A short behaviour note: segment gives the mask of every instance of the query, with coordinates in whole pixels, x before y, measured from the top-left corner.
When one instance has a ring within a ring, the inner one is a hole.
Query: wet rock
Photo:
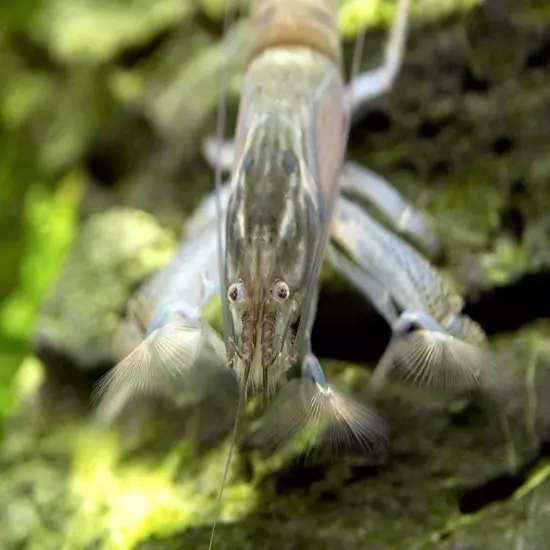
[[[112,364],[113,359],[111,345],[114,332],[123,313],[126,301],[143,281],[154,272],[168,263],[175,251],[176,241],[172,235],[161,228],[152,217],[144,212],[127,209],[115,209],[92,217],[85,225],[67,260],[60,276],[44,301],[38,316],[34,339],[34,348],[44,357],[49,350],[68,358],[77,368],[87,370]]]

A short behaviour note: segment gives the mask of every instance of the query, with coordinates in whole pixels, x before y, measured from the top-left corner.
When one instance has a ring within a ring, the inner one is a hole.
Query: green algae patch
[[[80,432],[76,440],[70,480],[70,488],[75,498],[81,504],[71,522],[75,529],[90,525],[89,539],[93,540],[97,533],[97,524],[84,520],[96,516],[106,535],[102,547],[106,550],[130,550],[139,542],[152,537],[169,537],[187,526],[211,523],[215,517],[217,496],[219,490],[227,448],[222,446],[197,464],[189,464],[178,474],[181,451],[176,450],[170,453],[156,466],[146,466],[138,461],[120,462],[120,446],[115,436]],[[235,521],[247,513],[254,504],[254,490],[245,484],[233,483],[227,488],[220,517],[222,521]]]
[[[51,192],[44,183],[40,182],[30,188],[25,199],[26,245],[27,252],[21,267],[20,287],[0,307],[0,331],[15,338],[27,338],[32,328],[38,304],[58,274],[69,248],[76,236],[77,230],[77,210],[82,196],[84,183],[80,174],[72,173],[63,178],[55,192]]]
[[[61,428],[49,438],[45,446],[50,452],[65,450],[71,455],[67,483],[67,496],[71,504],[71,514],[65,519],[66,548],[83,549],[101,538],[103,550],[131,550],[139,542],[152,537],[168,537],[189,526],[212,524],[216,512],[217,499],[228,447],[222,446],[196,462],[185,445],[174,449],[155,464],[149,464],[138,459],[123,459],[121,442],[117,435],[85,426],[74,428]],[[225,492],[220,518],[223,523],[241,519],[255,504],[254,488],[234,480]]]
[[[13,379],[27,352],[27,342],[31,334],[41,301],[58,274],[67,253],[77,233],[77,212],[83,193],[83,183],[81,174],[69,173],[61,180],[56,189],[52,190],[42,181],[34,182],[29,188],[25,197],[23,210],[25,243],[24,252],[19,271],[19,285],[0,303],[0,361],[2,365],[0,379],[0,416],[7,415],[17,399],[13,391]]]
[[[35,342],[39,345],[55,342],[57,348],[76,361],[82,369],[112,360],[112,338],[127,301],[139,285],[169,262],[177,248],[177,241],[173,235],[158,225],[153,216],[145,212],[126,208],[117,208],[91,217],[84,227],[68,256],[59,277],[42,304],[35,329]]]
[[[129,0],[123,2],[104,0],[74,0],[70,2],[63,0],[51,0],[40,12],[33,29],[36,36],[46,42],[54,55],[60,60],[70,63],[80,62],[89,63],[100,63],[108,60],[120,53],[125,48],[142,44],[164,30],[174,27],[192,15],[194,10],[194,3],[177,0]]]
[[[509,283],[526,271],[529,264],[529,259],[524,246],[509,242],[501,241],[491,251],[486,253],[481,256],[481,264],[483,268],[484,278],[487,282],[497,285],[503,285]]]
[[[342,0],[338,16],[338,22],[341,35],[345,38],[353,38],[358,32],[366,27],[382,26],[389,27],[393,21],[395,16],[397,3],[395,0]],[[463,0],[458,2],[454,0],[440,0],[436,2],[429,0],[411,2],[411,19],[424,21],[437,19],[458,12],[463,12],[471,9],[480,4],[482,0]]]
[[[199,5],[204,13],[213,20],[222,21],[226,10],[226,6],[230,1],[233,9],[243,12],[248,12],[250,7],[250,0],[200,0]]]
[[[500,189],[486,185],[480,185],[476,182],[455,182],[446,182],[445,187],[433,200],[429,207],[430,213],[442,228],[440,232],[442,241],[450,243],[450,249],[458,247],[478,249],[482,248],[488,244],[488,235],[498,227],[500,212],[505,200]]]
[[[123,440],[118,434],[95,427],[84,421],[51,425],[43,437],[13,433],[9,439],[0,468],[0,486],[4,498],[8,499],[0,520],[0,547],[13,548],[25,541],[25,548],[48,550],[85,550],[97,544],[104,550],[131,550],[141,541],[154,537],[168,538],[190,527],[211,525],[217,512],[217,501],[227,455],[227,444],[198,457],[185,442],[175,446],[163,456],[152,461],[139,456],[125,457]],[[235,467],[229,469],[229,485],[225,492],[220,515],[221,523],[241,520],[256,504],[257,496],[254,488],[236,478]]]

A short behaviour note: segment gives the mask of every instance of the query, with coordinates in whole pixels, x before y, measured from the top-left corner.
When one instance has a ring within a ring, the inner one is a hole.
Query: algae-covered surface
[[[296,461],[296,456],[266,460],[241,454],[232,465],[223,503],[216,548],[256,548],[259,538],[264,548],[298,548],[309,544],[328,549],[340,544],[348,548],[455,548],[453,541],[465,541],[474,548],[498,548],[517,540],[533,541],[525,548],[544,548],[549,469],[543,458],[539,461],[540,443],[550,427],[550,411],[544,397],[550,389],[549,325],[542,323],[527,327],[516,335],[495,339],[494,350],[503,377],[498,392],[474,404],[450,404],[403,387],[391,387],[379,405],[392,421],[394,435],[389,455],[356,457],[330,464]],[[0,536],[1,547],[16,548],[25,540],[28,548],[95,548],[150,548],[154,549],[201,548],[207,545],[228,445],[219,445],[196,457],[185,443],[175,444],[170,451],[153,454],[135,451],[136,441],[100,430],[82,419],[74,421],[36,417],[28,388],[23,404],[27,425],[22,429],[22,417],[14,425],[3,452],[2,496],[10,503]],[[334,379],[353,379],[354,392],[360,397],[369,374],[364,369],[329,361],[325,362]],[[26,376],[41,366],[36,364],[29,366]]]
[[[229,67],[229,120],[233,123],[249,33],[245,2],[228,41],[220,43],[223,8],[221,1],[133,0],[49,0],[42,3],[9,1],[0,5],[0,245],[3,267],[0,277],[0,416],[5,420],[0,451],[0,549],[13,550],[171,550],[207,548],[228,448],[229,426],[212,413],[218,432],[194,446],[192,414],[185,406],[146,399],[133,405],[117,427],[108,430],[97,424],[88,404],[93,383],[114,363],[111,339],[129,298],[142,282],[168,262],[176,248],[184,220],[213,186],[213,175],[200,155],[200,138],[214,131],[220,66]],[[410,38],[405,63],[394,90],[367,108],[350,136],[349,156],[376,170],[434,218],[445,253],[438,266],[466,293],[468,311],[488,329],[497,369],[484,390],[469,400],[450,400],[394,383],[375,402],[393,426],[389,451],[311,463],[294,450],[267,458],[241,445],[254,409],[245,418],[223,498],[214,548],[475,550],[547,548],[550,535],[550,344],[548,317],[550,98],[550,12],[545,2],[445,1],[414,0]],[[366,401],[372,363],[388,338],[383,321],[327,268],[314,338],[329,376]],[[380,61],[393,1],[359,2],[343,1],[339,21],[351,56],[353,36],[361,24],[369,25],[362,66],[373,67]],[[219,324],[219,302],[211,301],[206,317]]]

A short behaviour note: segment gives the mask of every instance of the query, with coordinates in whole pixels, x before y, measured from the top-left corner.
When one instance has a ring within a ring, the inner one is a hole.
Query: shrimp
[[[327,251],[330,262],[372,302],[392,327],[394,336],[373,380],[376,385],[393,360],[405,366],[413,380],[454,388],[477,386],[488,360],[485,334],[479,325],[461,313],[463,301],[413,248],[390,234],[348,198],[364,199],[380,209],[399,232],[415,241],[430,255],[439,254],[440,246],[430,219],[416,211],[385,179],[363,167],[344,160],[345,135],[350,121],[356,120],[366,103],[391,88],[402,62],[406,36],[409,0],[399,0],[383,66],[356,77],[346,88],[338,67],[341,54],[329,23],[331,6],[322,2],[290,3],[283,0],[254,3],[252,53],[241,101],[235,141],[219,144],[218,138],[205,140],[203,151],[208,162],[231,173],[227,222],[225,282],[230,321],[228,354],[245,389],[250,376],[251,385],[269,395],[284,385],[289,368],[301,359],[303,376],[314,381],[320,391],[332,395],[319,363],[315,360],[308,341],[314,319],[319,268]],[[294,341],[291,327],[298,319],[300,324]],[[298,38],[293,34],[303,23],[307,21]],[[309,20],[303,15],[311,9]]]
[[[225,246],[224,269],[220,270],[225,338],[229,366],[239,381],[242,395],[219,497],[221,501],[242,404],[246,400],[249,383],[253,390],[263,390],[264,401],[284,386],[272,410],[293,410],[289,419],[283,419],[277,439],[283,442],[301,430],[332,434],[330,443],[351,440],[365,444],[385,437],[385,425],[378,415],[336,390],[326,379],[319,361],[312,352],[310,341],[318,294],[318,279],[328,240],[335,205],[340,193],[339,178],[347,144],[350,115],[342,71],[342,52],[337,23],[338,0],[251,0],[252,35],[235,133],[235,152],[229,185],[224,243],[219,232],[220,252]],[[289,371],[301,361],[302,377],[295,382],[286,384]],[[216,525],[214,521],[210,544],[211,548]],[[218,129],[224,113],[220,107]]]
[[[134,394],[157,390],[167,384],[179,383],[200,394],[210,391],[218,377],[229,375],[226,385],[238,387],[239,403],[235,415],[233,443],[241,410],[249,389],[263,393],[264,400],[275,396],[255,437],[259,443],[278,447],[302,431],[338,450],[355,445],[365,448],[387,442],[387,425],[383,418],[329,383],[311,345],[311,333],[316,313],[320,267],[326,258],[384,317],[393,329],[393,338],[372,379],[382,380],[394,364],[405,364],[409,377],[419,382],[446,381],[450,384],[478,385],[486,358],[486,337],[481,327],[462,313],[462,300],[419,252],[375,221],[356,201],[369,202],[381,211],[397,232],[412,240],[429,255],[438,253],[440,246],[430,217],[414,208],[389,182],[364,167],[345,161],[348,129],[368,101],[390,90],[401,66],[407,33],[409,0],[399,0],[382,66],[356,77],[346,87],[342,72],[342,54],[336,24],[337,0],[255,0],[252,4],[252,36],[234,142],[222,143],[221,134],[204,142],[204,154],[218,171],[230,172],[229,181],[204,200],[187,225],[182,249],[170,266],[145,285],[131,302],[120,335],[122,359],[99,384],[95,396],[105,416],[113,417]],[[223,339],[201,318],[207,299],[220,291],[224,316]],[[232,443],[220,494],[221,499],[233,447]],[[293,378],[295,366],[301,367],[301,376]]]
[[[344,151],[348,121],[345,102],[345,91],[340,66],[341,53],[335,20],[337,2],[255,0],[251,7],[252,33],[249,64],[246,71],[237,124],[235,160],[231,178],[226,230],[225,285],[231,322],[229,327],[230,359],[246,393],[249,378],[253,389],[263,389],[266,396],[272,394],[284,383],[286,373],[303,352],[301,348],[304,330],[299,328],[296,341],[292,341],[291,325],[300,318],[306,319],[324,248],[323,239],[332,217],[334,197],[338,195],[337,182]]]
[[[229,309],[229,323],[225,322],[227,359],[246,392],[249,377],[253,389],[262,389],[267,397],[283,386],[292,367],[301,360],[303,379],[300,383],[316,391],[315,402],[323,401],[323,405],[315,408],[316,417],[304,413],[304,423],[324,425],[334,432],[375,440],[383,439],[383,422],[376,414],[345,399],[329,385],[309,343],[317,299],[317,280],[329,238],[335,205],[342,201],[340,190],[349,191],[374,202],[378,201],[389,217],[405,220],[400,228],[432,246],[435,240],[428,223],[387,184],[365,171],[360,178],[341,177],[349,121],[366,101],[390,88],[403,54],[409,0],[400,0],[383,67],[357,77],[359,94],[344,85],[341,69],[341,52],[336,23],[337,2],[264,0],[253,3],[251,50],[240,107],[234,151],[232,176],[228,185],[218,195],[205,202],[201,211],[187,226],[188,243],[166,271],[151,282],[130,302],[129,315],[121,330],[125,358],[99,383],[95,399],[108,409],[116,395],[150,391],[156,376],[165,373],[164,381],[196,372],[201,346],[219,349],[217,337],[201,319],[202,303],[197,303],[201,262],[211,284],[217,267],[212,248],[215,239],[216,199],[225,205],[223,216],[226,232],[221,246],[226,248],[223,283],[224,309]],[[300,322],[294,336],[293,324]]]
[[[251,7],[252,37],[235,135],[235,147],[227,208],[224,278],[227,341],[229,361],[246,395],[249,383],[253,390],[262,390],[265,398],[270,397],[286,383],[290,368],[301,362],[303,375],[317,391],[316,399],[324,403],[314,410],[323,412],[322,423],[329,426],[337,422],[360,438],[375,435],[375,413],[355,407],[346,410],[347,401],[339,397],[328,383],[309,343],[317,294],[317,282],[328,239],[335,205],[340,193],[340,174],[346,148],[350,114],[341,67],[342,52],[336,21],[338,1],[254,0]],[[298,327],[295,335],[292,328],[297,322]]]

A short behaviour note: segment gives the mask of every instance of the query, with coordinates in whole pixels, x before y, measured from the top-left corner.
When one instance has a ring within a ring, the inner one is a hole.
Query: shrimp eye
[[[243,300],[243,283],[241,279],[239,281],[230,285],[227,292],[228,299],[233,303]]]
[[[228,294],[228,299],[232,302],[236,302],[238,298],[239,294],[239,291],[238,286],[236,283],[232,283],[228,289],[227,296]]]
[[[275,290],[275,294],[278,300],[284,301],[289,297],[290,291],[289,287],[288,286],[284,281],[280,281],[276,283]]]

